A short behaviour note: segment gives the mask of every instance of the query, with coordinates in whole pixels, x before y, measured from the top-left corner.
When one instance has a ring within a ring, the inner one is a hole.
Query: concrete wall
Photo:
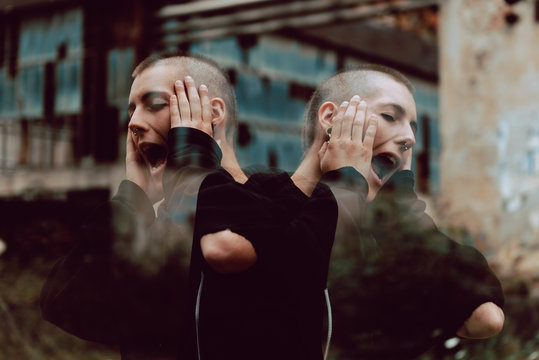
[[[439,204],[444,213],[445,222],[466,228],[471,233],[476,245],[484,250],[498,249],[511,243],[518,243],[536,247],[539,241],[539,51],[538,41],[539,29],[535,18],[534,1],[521,1],[511,7],[502,0],[451,0],[442,2],[440,38],[440,87],[442,152],[441,159],[441,195]],[[518,15],[518,21],[512,25],[507,22],[507,14]]]

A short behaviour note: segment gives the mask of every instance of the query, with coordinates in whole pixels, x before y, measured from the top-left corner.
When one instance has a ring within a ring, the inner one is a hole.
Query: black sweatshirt
[[[322,358],[324,309],[325,309],[324,291],[337,214],[335,200],[327,187],[319,183],[310,199],[294,185],[287,173],[252,175],[246,184],[237,184],[226,171],[219,171],[207,177],[204,181],[199,195],[191,264],[192,288],[198,291],[202,272],[204,276],[200,297],[200,320],[198,325],[201,354],[201,359],[305,359],[314,360]],[[224,275],[216,272],[204,261],[200,248],[200,239],[204,234],[213,233],[225,229],[229,229],[247,238],[253,245],[258,256],[256,264],[244,272]],[[190,297],[195,302],[197,293],[193,292]]]
[[[117,194],[108,202],[103,204],[86,219],[79,229],[77,241],[71,252],[56,263],[43,287],[40,303],[43,317],[68,332],[87,340],[119,346],[122,353],[122,359],[173,359],[177,357],[179,339],[185,335],[185,324],[188,281],[188,264],[192,239],[191,217],[195,212],[197,191],[203,178],[210,170],[219,167],[221,152],[211,137],[197,130],[186,128],[174,128],[169,131],[169,152],[164,179],[165,199],[159,209],[156,218],[152,205],[143,190],[132,182],[125,180],[120,184]]]
[[[474,248],[456,243],[438,230],[431,218],[425,212],[425,203],[418,199],[413,189],[414,180],[412,171],[399,171],[384,185],[371,203],[365,204],[366,191],[364,178],[351,167],[344,171],[340,170],[332,177],[341,178],[339,191],[344,192],[344,196],[336,196],[339,203],[339,227],[343,222],[347,227],[338,230],[330,275],[330,289],[333,295],[335,323],[335,340],[341,349],[340,359],[414,359],[437,342],[455,336],[456,332],[477,307],[486,302],[493,302],[503,308],[504,298],[500,283],[481,254]]]

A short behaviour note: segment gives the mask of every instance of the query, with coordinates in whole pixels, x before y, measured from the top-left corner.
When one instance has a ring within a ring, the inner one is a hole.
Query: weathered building
[[[68,0],[54,2],[32,1],[3,6],[3,56],[0,63],[0,84],[2,91],[0,110],[0,129],[2,136],[0,151],[0,166],[4,175],[0,180],[0,196],[19,196],[23,194],[62,193],[75,189],[104,188],[113,191],[123,175],[123,145],[127,120],[126,107],[130,84],[130,72],[135,64],[152,50],[174,48],[203,53],[213,57],[227,69],[235,85],[241,114],[238,146],[240,161],[245,165],[259,163],[293,170],[299,162],[302,152],[300,132],[304,105],[317,84],[335,72],[359,61],[376,61],[395,66],[417,78],[419,110],[430,134],[420,134],[417,155],[421,154],[422,189],[438,189],[437,157],[439,152],[437,137],[436,46],[395,28],[394,20],[389,26],[383,17],[392,18],[395,11],[406,13],[422,11],[434,1],[407,2],[395,7],[385,4],[360,4],[351,0],[336,4],[330,1],[292,3],[286,2],[234,1],[221,3],[193,2],[159,8],[158,3],[141,1],[113,3]],[[354,42],[343,42],[343,33],[354,31]],[[403,52],[396,44],[412,50]]]
[[[538,261],[530,257],[530,250],[537,250],[539,243],[539,50],[537,45],[539,8],[537,1],[467,0],[451,0],[443,3],[441,14],[440,61],[441,136],[443,148],[440,164],[441,191],[439,200],[444,213],[444,222],[467,229],[471,233],[476,245],[486,250],[499,250],[517,246],[520,250],[509,254],[503,250],[498,261],[508,269],[518,262]],[[525,264],[527,271],[539,271],[537,264]]]
[[[191,1],[153,0],[0,0],[0,227],[0,253],[2,261],[15,252],[22,257],[47,256],[55,260],[73,239],[64,234],[65,223],[75,223],[84,210],[109,197],[123,178],[128,96],[133,66],[152,51],[167,48],[199,52],[214,58],[227,70],[234,85],[240,109],[240,125],[237,138],[238,159],[242,165],[261,164],[294,170],[302,156],[301,133],[303,108],[313,89],[327,76],[360,62],[375,62],[395,67],[410,77],[415,86],[419,126],[414,154],[418,189],[429,204],[427,211],[456,239],[477,245],[499,269],[537,275],[538,256],[531,256],[539,241],[539,93],[538,0],[290,0],[211,0]],[[57,330],[38,320],[39,291],[45,272],[19,286],[12,286],[28,268],[5,267],[1,295],[24,290],[24,296],[12,296],[0,310],[0,321],[10,331],[0,332],[0,357],[17,358],[42,358],[31,352],[39,348],[48,356],[55,351],[71,351],[78,357],[96,344],[70,349],[46,336]],[[529,330],[528,309],[522,306],[524,325],[510,328]],[[6,307],[25,314],[9,319]],[[513,344],[504,337],[502,346]],[[26,288],[34,288],[31,295],[26,295]]]
[[[5,197],[47,193],[61,194],[71,190],[100,187],[109,188],[121,178],[123,171],[119,159],[121,151],[118,140],[126,123],[125,110],[130,83],[130,72],[138,52],[145,52],[144,32],[146,15],[153,9],[142,1],[129,2],[123,1],[110,5],[103,1],[58,0],[50,1],[2,2],[0,8],[1,25],[0,80],[1,97],[0,102],[0,167],[2,174],[0,181],[0,194]]]

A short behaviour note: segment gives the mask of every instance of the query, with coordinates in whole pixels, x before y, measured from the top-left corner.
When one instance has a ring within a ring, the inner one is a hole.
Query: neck
[[[232,146],[226,141],[220,140],[218,143],[222,152],[223,156],[221,162],[221,166],[234,178],[236,182],[245,183],[248,179],[241,169],[241,168],[237,160],[235,152]]]
[[[292,179],[297,187],[306,195],[310,197],[322,175],[320,167],[320,162],[318,152],[324,142],[317,141],[313,144],[306,154],[295,173],[292,175]]]

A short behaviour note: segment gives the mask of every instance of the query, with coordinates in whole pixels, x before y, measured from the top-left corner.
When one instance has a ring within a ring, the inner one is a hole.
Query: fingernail
[[[342,106],[347,106],[349,104],[348,101],[344,101],[342,104]]]
[[[359,105],[366,106],[366,102],[363,100],[361,100],[359,104]]]
[[[358,95],[354,95],[351,100],[354,101],[359,101],[359,96]]]
[[[178,79],[175,83],[176,86],[181,86],[182,84],[183,83],[179,80]]]
[[[208,89],[206,85],[204,84],[203,83],[200,87],[201,90],[207,90]]]
[[[187,81],[192,81],[193,80],[191,76],[186,76],[185,79]]]

